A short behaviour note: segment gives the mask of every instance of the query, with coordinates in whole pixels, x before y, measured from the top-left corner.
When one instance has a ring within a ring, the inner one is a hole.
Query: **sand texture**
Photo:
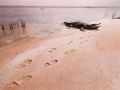
[[[91,31],[87,30],[84,32],[79,31],[81,30],[75,29],[70,28],[72,29],[65,28],[61,31],[57,33],[52,33],[46,37],[41,39],[37,37],[32,37],[22,40],[10,45],[0,48],[0,90],[120,90],[120,20],[103,20],[105,21],[101,21],[101,26],[99,30],[97,30]]]

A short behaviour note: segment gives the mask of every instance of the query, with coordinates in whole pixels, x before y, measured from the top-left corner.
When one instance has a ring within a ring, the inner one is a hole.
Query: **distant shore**
[[[120,8],[119,6],[33,6],[35,5],[31,6],[27,6],[17,5],[1,5],[0,8]]]

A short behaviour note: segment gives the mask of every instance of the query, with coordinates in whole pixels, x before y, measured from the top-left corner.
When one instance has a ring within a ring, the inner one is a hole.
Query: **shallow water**
[[[77,21],[90,22],[107,18],[111,18],[113,13],[115,12],[117,17],[118,16],[120,15],[120,8],[24,8],[14,8],[16,7],[7,8],[3,7],[5,8],[0,8],[0,23],[6,23],[18,21],[22,19],[23,20],[26,22],[26,34],[29,35],[34,35],[39,36],[44,35],[49,32],[52,31],[59,31],[63,29],[65,25],[61,24],[65,21]],[[0,39],[2,38],[3,41],[7,39],[3,39],[5,38],[13,38],[13,39],[17,37],[17,38],[25,35],[25,33],[23,34],[21,34],[21,31],[17,31],[17,33],[12,33],[8,35],[7,33],[6,36],[4,34],[1,29],[0,31]]]

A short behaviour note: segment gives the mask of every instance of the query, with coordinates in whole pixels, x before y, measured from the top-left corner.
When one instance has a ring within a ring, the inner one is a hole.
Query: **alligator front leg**
[[[80,31],[84,31],[83,32],[86,30],[82,27],[81,26]]]

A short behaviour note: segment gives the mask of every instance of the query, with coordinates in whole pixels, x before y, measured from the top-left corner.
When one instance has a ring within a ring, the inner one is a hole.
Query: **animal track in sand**
[[[55,33],[51,31],[51,32],[48,33]]]
[[[56,50],[56,48],[51,48],[54,50]]]
[[[86,42],[82,41],[81,40],[80,44],[84,44]]]
[[[84,38],[82,37],[82,36],[78,38],[80,39]]]
[[[47,52],[50,52],[51,53],[56,50],[56,48],[52,48],[52,49]]]
[[[30,59],[28,59],[26,60],[19,65],[18,67],[22,67],[20,68],[25,67],[32,63],[32,60]]]
[[[54,32],[48,32],[48,36],[50,34],[54,34]]]
[[[84,43],[89,41],[90,38],[94,36],[95,35],[90,35],[88,36],[87,36],[85,40],[80,42],[80,44],[84,44]],[[82,39],[84,37],[79,37],[79,39]]]
[[[68,41],[68,45],[72,44],[73,42],[74,41],[70,41],[69,43]]]
[[[69,34],[71,35],[76,34],[74,32],[72,33]]]
[[[88,40],[85,40],[86,43]]]
[[[88,38],[90,38],[94,36],[95,35],[92,35],[88,36]]]
[[[32,76],[31,75],[27,75],[18,80],[12,81],[9,85],[8,83],[8,87],[12,87],[21,86],[19,85],[23,84],[32,78]]]
[[[87,38],[86,40],[80,42],[80,44],[86,44],[84,43],[88,42]]]
[[[63,54],[68,54],[73,52],[75,50],[73,49],[72,49],[68,51]]]
[[[54,51],[50,50],[48,52],[52,53]]]
[[[58,60],[53,60],[44,64],[46,65],[44,66],[49,66],[58,62]]]
[[[88,36],[89,39],[91,36]]]

